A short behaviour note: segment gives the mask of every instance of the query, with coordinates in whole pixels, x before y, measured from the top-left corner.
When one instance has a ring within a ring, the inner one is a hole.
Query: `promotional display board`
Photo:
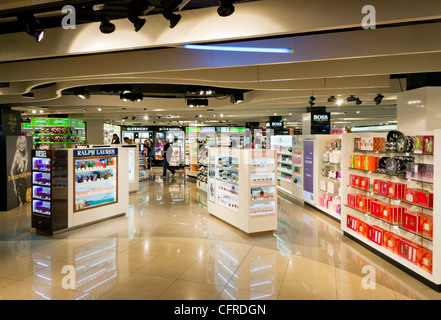
[[[305,201],[314,203],[314,197],[314,153],[315,141],[309,140],[304,140],[303,143],[303,197]]]
[[[0,166],[2,191],[0,194],[0,211],[6,211],[25,204],[31,201],[31,183],[32,167],[31,163],[32,141],[32,137],[20,136],[4,136],[0,136]]]

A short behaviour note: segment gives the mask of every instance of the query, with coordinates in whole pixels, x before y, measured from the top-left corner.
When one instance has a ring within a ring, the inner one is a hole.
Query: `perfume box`
[[[401,237],[391,232],[387,231],[385,233],[384,231],[383,247],[384,247],[388,250],[397,255],[399,254],[399,246]]]
[[[364,137],[362,138],[361,139],[361,150],[369,151],[373,151],[373,138],[371,137]]]
[[[355,194],[348,194],[348,206],[354,208],[356,208],[356,199],[357,195]]]
[[[419,215],[419,233],[424,236],[429,238],[433,238],[433,217],[427,214],[421,213]]]
[[[406,163],[406,178],[412,180],[416,180],[421,181],[422,179],[422,164],[412,163]]]
[[[366,177],[360,177],[359,182],[359,188],[364,190],[368,191],[370,186],[370,178]]]
[[[416,189],[416,199],[415,204],[426,207],[431,208],[433,207],[433,194],[425,190]]]
[[[434,165],[432,164],[420,164],[419,169],[420,167],[421,176],[421,180],[425,182],[428,182],[433,183],[434,181]]]
[[[384,138],[380,138],[376,137],[378,138],[373,138],[373,151],[381,151],[379,152],[385,151],[386,139]]]
[[[419,248],[420,247],[411,242],[401,238],[400,240],[399,249],[399,255],[410,262],[416,264],[417,260],[417,252]]]
[[[382,246],[383,242],[383,239],[385,230],[379,227],[375,226],[369,226],[368,235],[368,239],[377,244],[378,245]]]
[[[414,149],[413,152],[416,153],[423,153],[423,136],[413,136],[413,145]]]
[[[347,217],[347,227],[355,231],[357,231],[357,223],[358,219],[349,215]]]
[[[364,237],[367,238],[368,236],[369,225],[368,224],[364,222],[359,220],[357,224],[357,233],[358,233]]]
[[[362,150],[360,149],[361,147],[360,142],[360,138],[354,138],[354,150]]]
[[[396,224],[401,223],[402,218],[402,214],[405,212],[404,207],[398,206],[397,205],[385,204],[382,208],[382,219],[390,223],[392,223]]]
[[[377,179],[374,179],[373,182],[373,192],[379,194],[380,194],[380,192],[381,180]]]
[[[416,199],[416,189],[411,189],[406,187],[404,190],[404,196],[403,200],[406,202],[411,203],[415,203]]]
[[[432,136],[423,136],[423,149],[422,153],[425,154],[433,154],[434,152],[434,137]]]
[[[366,156],[362,158],[362,167],[361,169],[368,171],[376,171],[378,167],[379,161],[379,157],[370,156]]]
[[[384,196],[388,196],[388,193],[390,182],[381,180],[380,183],[380,189],[379,194],[383,195]]]
[[[419,230],[419,213],[411,212],[403,212],[402,217],[402,227],[407,230],[417,233]]]
[[[418,247],[417,256],[417,266],[430,273],[432,273],[433,269],[432,262],[433,264],[433,252],[428,249],[421,246]]]
[[[394,199],[401,200],[403,200],[402,199],[404,195],[404,189],[406,185],[405,184],[397,183],[389,183],[388,186],[388,191],[387,196]]]
[[[357,169],[361,169],[362,165],[362,156],[358,155],[354,155],[353,158],[353,168]]]
[[[352,174],[351,173],[349,178],[350,184],[350,186],[355,187],[359,188],[358,187],[359,176]]]
[[[372,215],[378,218],[382,218],[383,207],[384,203],[379,201],[375,202],[371,202],[370,213]]]

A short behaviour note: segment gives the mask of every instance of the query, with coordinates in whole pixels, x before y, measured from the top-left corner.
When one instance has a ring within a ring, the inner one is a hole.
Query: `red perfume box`
[[[433,194],[427,191],[418,189],[416,191],[416,199],[415,204],[426,207],[431,208],[433,207]]]
[[[374,179],[373,182],[373,192],[379,194],[380,194],[380,190],[381,180],[377,179]]]
[[[367,238],[368,236],[369,225],[366,223],[360,220],[359,220],[357,224],[357,232],[364,237]]]
[[[388,191],[387,196],[394,199],[402,200],[402,199],[404,195],[404,189],[406,185],[405,184],[397,183],[389,183],[388,186]]]
[[[430,273],[432,273],[433,269],[432,263],[433,259],[433,252],[428,249],[421,246],[419,246],[417,253],[417,266]]]
[[[429,238],[433,238],[433,217],[429,215],[421,213],[419,215],[419,233],[424,236]]]
[[[368,235],[368,239],[372,241],[378,245],[382,246],[383,242],[383,238],[385,230],[379,227],[375,226],[369,226]]]
[[[357,225],[358,219],[349,215],[347,217],[347,227],[355,231],[357,231]]]
[[[352,174],[350,176],[350,186],[354,187],[358,187],[358,177],[359,176]]]
[[[404,190],[404,197],[403,199],[405,202],[414,203],[416,202],[416,189],[410,189],[406,187]]]
[[[370,186],[370,178],[366,177],[360,177],[359,182],[359,188],[364,190],[368,191]]]
[[[403,212],[402,217],[402,226],[403,228],[416,233],[417,232],[419,231],[419,213],[411,212]]]
[[[417,262],[417,254],[419,247],[419,246],[409,241],[402,239],[400,239],[399,250],[399,255],[412,263],[416,264]]]
[[[348,194],[348,206],[354,208],[356,208],[356,201],[357,195],[355,194]]]
[[[434,137],[432,136],[423,136],[423,154],[433,154],[434,152]]]
[[[383,246],[388,250],[392,252],[397,255],[399,254],[399,246],[401,237],[391,232],[387,231],[385,232],[384,233],[384,237]]]
[[[380,184],[380,189],[379,194],[386,196],[388,196],[388,193],[390,182],[386,181],[382,181],[381,179]]]
[[[378,201],[376,202],[371,202],[370,214],[378,218],[382,218],[383,206],[385,203]]]
[[[388,204],[385,204],[382,209],[383,210],[382,219],[390,223],[401,223],[402,218],[402,214],[403,214],[405,210],[404,211],[405,208],[400,206]]]

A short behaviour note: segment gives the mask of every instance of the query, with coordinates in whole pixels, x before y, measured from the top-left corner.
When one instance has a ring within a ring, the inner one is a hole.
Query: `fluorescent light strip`
[[[207,50],[219,51],[240,52],[244,52],[265,53],[292,53],[295,51],[290,48],[279,48],[257,47],[242,47],[228,46],[206,45],[195,45],[187,44],[182,47],[186,49]]]
[[[351,131],[353,132],[357,132],[376,131],[386,131],[395,130],[397,129],[397,125],[389,125],[387,126],[380,126],[362,127],[355,127],[351,128]]]

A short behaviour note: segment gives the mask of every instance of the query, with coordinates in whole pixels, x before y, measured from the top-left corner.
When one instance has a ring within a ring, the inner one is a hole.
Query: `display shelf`
[[[399,131],[386,133],[343,133],[342,167],[346,169],[342,172],[343,200],[341,227],[344,233],[367,247],[385,257],[417,279],[439,291],[441,287],[441,273],[439,268],[441,263],[440,239],[438,235],[441,231],[441,227],[438,217],[441,203],[436,194],[440,187],[440,169],[441,152],[436,147],[434,152],[422,153],[414,152],[410,149],[394,150],[384,150],[384,148],[402,148],[401,142],[397,143],[392,140],[400,136]],[[433,148],[434,142],[441,138],[441,130],[432,132],[405,132],[402,140],[411,141],[422,141],[427,139]],[[405,201],[405,191],[418,192],[422,195],[419,203]],[[354,196],[363,200],[364,195],[371,199],[367,207],[354,207],[353,202]],[[361,181],[371,183],[362,188],[353,185],[356,177],[361,177]],[[429,168],[424,173],[410,171],[416,164],[417,168]],[[378,186],[383,184],[389,188],[386,195],[385,191],[377,192]],[[358,230],[356,226],[362,226],[369,231],[368,237]],[[430,202],[430,195],[433,195],[433,206],[421,205],[424,201]],[[407,143],[409,148],[420,147],[419,144]],[[374,234],[385,238],[373,238]],[[385,208],[384,213],[377,208]]]
[[[276,171],[274,170],[276,163],[276,153],[272,150],[235,149],[227,148],[210,148],[209,152],[208,199],[208,211],[212,214],[245,232],[250,233],[274,230],[277,226],[277,216],[275,212],[277,205]],[[256,171],[256,167],[262,169]],[[235,168],[229,171],[231,167]]]
[[[78,144],[82,144],[86,138],[85,124],[83,121],[74,119],[39,118],[32,118],[30,126],[32,130],[31,136],[33,137],[33,143],[34,149],[58,149],[66,147],[71,147]]]
[[[414,232],[410,230],[403,228],[401,224],[399,223],[393,223],[377,217],[373,215],[369,212],[362,211],[358,209],[352,207],[345,204],[344,206],[352,210],[364,215],[366,217],[373,218],[371,219],[377,220],[382,223],[385,224],[389,225],[396,229],[400,229],[400,231],[411,234],[412,236],[416,236],[421,238],[427,241],[433,242],[433,238],[431,237],[426,236],[420,233]]]
[[[288,136],[275,136],[271,137],[271,145],[274,150],[276,150],[277,156],[277,168],[276,166],[278,183],[278,189],[295,199],[300,201],[303,199],[301,190],[302,184],[302,148],[298,144],[302,137],[286,135]]]

